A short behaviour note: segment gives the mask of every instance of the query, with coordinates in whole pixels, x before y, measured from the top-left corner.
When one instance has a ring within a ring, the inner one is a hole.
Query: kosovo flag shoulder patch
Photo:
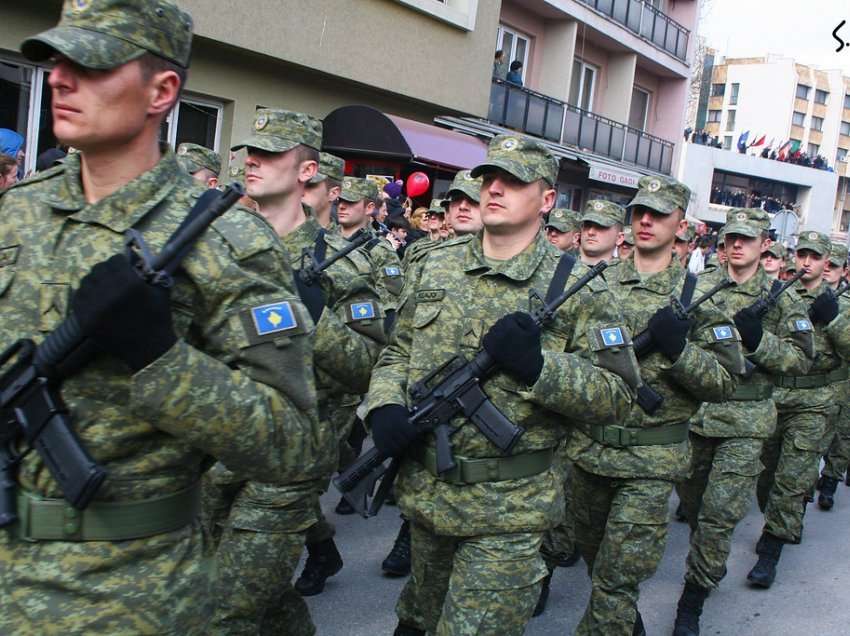
[[[361,320],[374,319],[376,315],[374,304],[369,301],[363,301],[365,302],[353,303],[350,306],[351,316],[353,320]]]
[[[251,308],[251,314],[257,335],[262,336],[270,334],[290,330],[298,326],[291,304],[287,301],[279,302]]]
[[[401,275],[401,271],[399,267],[393,267],[385,267],[384,270],[386,276],[393,277],[397,277]]]
[[[733,332],[731,326],[727,325],[722,325],[724,326],[713,327],[713,332],[716,340],[719,341],[724,340],[728,340],[733,338]]]
[[[609,347],[618,346],[622,346],[625,344],[625,340],[621,327],[614,327],[610,328],[604,328],[599,331],[604,345]]]

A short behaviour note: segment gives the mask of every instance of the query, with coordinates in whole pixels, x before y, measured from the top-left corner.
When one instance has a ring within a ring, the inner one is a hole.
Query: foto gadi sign
[[[627,171],[609,167],[605,167],[597,165],[591,165],[589,171],[589,179],[623,187],[637,189],[640,175]]]

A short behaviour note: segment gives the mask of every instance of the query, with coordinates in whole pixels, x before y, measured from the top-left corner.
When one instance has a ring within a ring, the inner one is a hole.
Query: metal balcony
[[[492,123],[558,143],[571,146],[617,160],[638,165],[653,171],[669,175],[671,171],[674,147],[673,143],[534,91],[499,80],[494,79],[491,90],[488,119]]]
[[[682,61],[687,63],[687,54],[690,31],[668,16],[643,0],[578,0],[594,9]]]

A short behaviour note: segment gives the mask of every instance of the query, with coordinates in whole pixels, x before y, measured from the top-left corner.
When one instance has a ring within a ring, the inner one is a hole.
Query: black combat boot
[[[343,496],[338,503],[335,508],[335,513],[341,515],[350,515],[356,512],[349,502]]]
[[[402,525],[396,538],[392,549],[386,558],[382,561],[382,569],[384,573],[393,576],[406,576],[410,574],[411,568],[411,544],[410,525],[408,520],[404,520]]]
[[[675,511],[674,516],[677,522],[687,522],[687,514],[684,503],[681,499]]]
[[[546,608],[550,591],[550,583],[554,570],[549,568],[549,571],[542,581],[542,585],[539,597],[533,613],[533,617],[536,617],[544,613]]]
[[[776,574],[776,567],[781,555],[784,542],[768,533],[764,532],[759,542],[758,550],[759,558],[756,564],[749,573],[747,579],[755,586],[765,588],[770,588],[774,581]]]
[[[638,610],[636,613],[636,619],[634,624],[632,636],[646,636],[647,633],[645,629],[641,614]]]
[[[699,619],[701,615],[704,602],[709,593],[709,590],[691,582],[686,581],[682,594],[678,602],[676,619],[675,620],[673,636],[699,636]]]
[[[417,628],[405,625],[399,623],[393,632],[393,636],[425,636],[426,632]]]
[[[818,507],[823,510],[831,510],[834,504],[834,494],[835,494],[838,482],[836,479],[826,476],[822,476],[820,482],[820,494],[818,498]]]
[[[301,574],[294,584],[295,589],[303,596],[311,596],[320,594],[324,590],[326,579],[338,573],[343,568],[343,560],[332,538],[313,545],[307,545],[308,557]]]

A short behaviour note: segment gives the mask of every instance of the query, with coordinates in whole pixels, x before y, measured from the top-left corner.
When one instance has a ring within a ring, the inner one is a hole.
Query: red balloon
[[[428,176],[424,172],[418,171],[409,175],[406,185],[406,191],[408,196],[412,198],[418,197],[427,192],[430,186],[430,181]]]

